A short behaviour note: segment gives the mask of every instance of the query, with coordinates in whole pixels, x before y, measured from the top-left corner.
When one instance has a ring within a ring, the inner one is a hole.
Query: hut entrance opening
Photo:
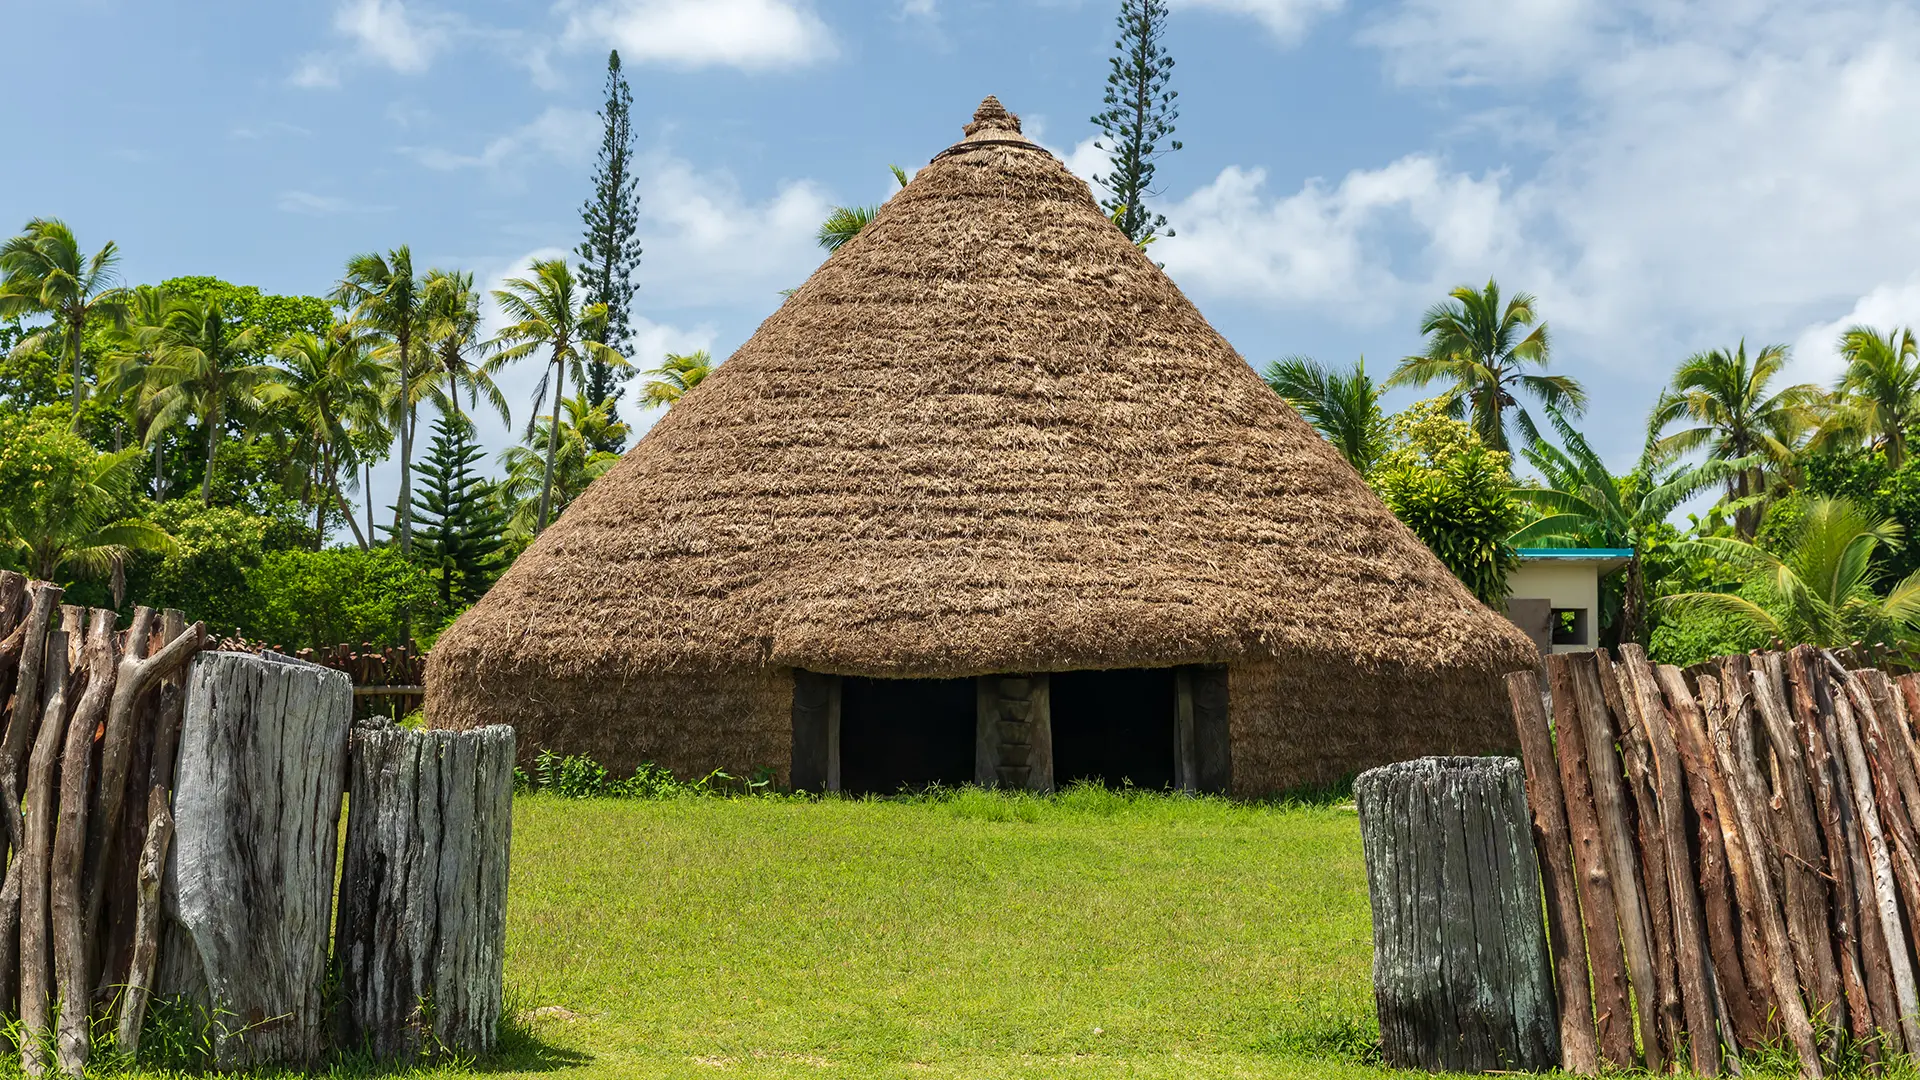
[[[1232,787],[1227,668],[1221,664],[1169,668],[992,675],[957,679],[886,679],[794,672],[791,784],[798,790],[882,794],[967,783],[1047,792],[1081,779],[1107,785],[1224,793]]]
[[[1051,718],[1056,786],[1063,787],[1077,781],[1089,781],[1116,788],[1128,783],[1147,790],[1176,787],[1177,719],[1178,693],[1176,670],[1172,668],[1055,672],[1051,677]]]
[[[918,790],[937,784],[954,788],[975,779],[976,692],[974,679],[888,679],[849,677],[842,679],[840,724],[841,790],[859,794],[895,794],[903,789]]]

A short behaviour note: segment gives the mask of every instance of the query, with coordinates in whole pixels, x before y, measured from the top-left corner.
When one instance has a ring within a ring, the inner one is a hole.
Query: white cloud
[[[1797,343],[1796,378],[1828,380],[1836,370],[1831,341],[1847,323],[1920,323],[1920,147],[1907,130],[1920,105],[1920,71],[1904,60],[1920,51],[1920,15],[1893,0],[1839,0],[1809,7],[1773,0],[1638,1],[1605,8],[1568,2],[1503,3],[1465,0],[1441,8],[1428,0],[1406,0],[1367,32],[1391,71],[1421,87],[1471,82],[1484,121],[1524,127],[1510,170],[1462,170],[1435,152],[1416,152],[1342,178],[1280,188],[1250,164],[1224,169],[1205,187],[1164,208],[1178,234],[1153,250],[1200,299],[1223,297],[1407,333],[1418,311],[1452,285],[1497,277],[1506,288],[1536,292],[1557,333],[1558,366],[1588,381],[1597,414],[1617,417],[1623,457],[1638,447],[1631,431],[1678,360],[1703,348]],[[1420,26],[1441,36],[1421,42]]]
[[[1266,170],[1227,167],[1212,183],[1166,209],[1176,233],[1153,247],[1175,277],[1215,294],[1337,309],[1350,318],[1372,321],[1400,311],[1417,296],[1442,291],[1464,273],[1470,277],[1488,263],[1509,257],[1518,241],[1501,175],[1475,177],[1447,171],[1436,158],[1413,154],[1376,170],[1355,170],[1332,187],[1315,178],[1294,194],[1268,199]]]
[[[1284,44],[1296,43],[1315,20],[1340,10],[1345,0],[1172,0],[1175,8],[1206,9],[1253,18],[1263,25]]]
[[[456,35],[468,32],[467,24],[458,15],[407,7],[407,0],[343,0],[335,10],[331,25],[336,35],[346,40],[346,48],[309,53],[287,80],[296,87],[324,89],[338,88],[345,67],[368,65],[379,66],[400,74],[417,75],[429,70],[435,57],[452,43]]]
[[[287,190],[281,192],[276,199],[276,207],[284,212],[312,215],[328,216],[349,213],[374,213],[390,211],[393,207],[359,203],[337,196],[323,195],[301,190]]]
[[[410,14],[402,0],[348,0],[336,11],[334,29],[351,39],[361,54],[401,73],[417,74],[428,70],[435,53],[445,44],[445,30],[436,20],[422,20]]]
[[[1612,8],[1598,0],[1406,0],[1361,33],[1361,40],[1380,48],[1387,58],[1389,71],[1402,81],[1481,83],[1532,79],[1562,72],[1569,61],[1600,44],[1595,38]]]
[[[900,16],[907,18],[917,18],[931,21],[938,19],[937,0],[900,0]]]
[[[764,296],[770,310],[780,289],[799,286],[824,257],[813,237],[834,202],[812,181],[787,181],[763,199],[746,195],[729,173],[697,171],[690,163],[665,153],[653,153],[640,160],[640,173],[644,290],[673,304],[738,304],[744,298]],[[646,265],[674,268],[671,276],[646,274]]]
[[[1110,171],[1111,161],[1106,151],[1097,146],[1098,136],[1089,136],[1076,143],[1071,150],[1063,153],[1053,150],[1069,170],[1092,186],[1096,184],[1095,176]]]
[[[610,0],[571,10],[563,39],[571,46],[617,47],[624,61],[685,68],[728,66],[749,70],[791,68],[833,58],[838,48],[825,23],[799,0]]]
[[[1854,325],[1866,325],[1884,332],[1895,327],[1920,327],[1920,273],[1903,282],[1879,285],[1859,298],[1848,312],[1838,318],[1806,327],[1793,340],[1792,360],[1786,376],[1792,380],[1831,384],[1840,374],[1844,365],[1837,348],[1839,337]]]
[[[438,147],[403,147],[402,151],[428,168],[445,171],[474,168],[501,170],[517,166],[533,154],[566,162],[582,162],[589,157],[600,135],[600,124],[594,112],[551,106],[533,120],[507,133],[494,137],[477,151],[465,153]]]
[[[338,87],[340,82],[337,63],[330,57],[322,55],[312,55],[303,59],[299,65],[288,77],[288,84],[308,89],[329,89]]]

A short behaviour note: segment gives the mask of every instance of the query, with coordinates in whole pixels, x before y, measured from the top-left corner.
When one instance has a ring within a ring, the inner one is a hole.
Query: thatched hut
[[[1156,265],[1103,217],[1085,184],[1021,132],[1019,121],[989,97],[957,143],[941,153],[528,549],[491,591],[440,638],[429,661],[427,714],[436,727],[514,724],[524,750],[587,754],[622,772],[649,760],[688,774],[769,766],[798,787],[876,791],[966,780],[1042,789],[1081,777],[1252,795],[1336,779],[1377,763],[1421,754],[1486,752],[1511,745],[1500,675],[1537,660],[1525,635],[1474,599],[1299,416],[1274,395]]]

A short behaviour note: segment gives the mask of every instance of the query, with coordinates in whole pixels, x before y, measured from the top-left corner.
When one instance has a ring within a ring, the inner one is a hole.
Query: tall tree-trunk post
[[[1583,1077],[1597,1074],[1599,1067],[1585,935],[1579,910],[1564,799],[1554,755],[1551,732],[1542,704],[1538,676],[1531,670],[1507,675],[1509,697],[1515,719],[1526,777],[1526,792],[1534,826],[1535,845],[1543,870],[1542,879],[1560,1008],[1561,1068]]]
[[[223,1070],[278,1064],[306,1067],[317,1063],[325,1046],[323,997],[347,737],[352,715],[351,682],[344,673],[276,656],[211,653],[196,658],[190,670],[174,789],[175,842],[162,889],[171,923],[160,957],[159,993],[187,995],[220,1023],[213,1036],[213,1060]]]
[[[1633,1017],[1611,865],[1599,825],[1587,760],[1588,752],[1578,708],[1572,661],[1563,656],[1550,656],[1548,666],[1561,784],[1564,791],[1582,911],[1588,928],[1587,943],[1593,976],[1593,991],[1601,1057],[1606,1065],[1625,1067],[1634,1064]]]
[[[1374,981],[1384,1055],[1391,1066],[1472,1072],[1504,1070],[1546,1071],[1559,1064],[1559,1030],[1541,914],[1540,882],[1520,762],[1501,758],[1427,758],[1369,770],[1356,781],[1355,793],[1366,854],[1375,931]]]
[[[367,1051],[382,1060],[416,1060],[423,1055],[482,1054],[491,1050],[502,1006],[507,872],[510,840],[514,736],[511,727],[497,726],[470,732],[358,729],[354,734],[345,861],[343,866],[335,954],[340,977],[340,1024],[343,1047]]]

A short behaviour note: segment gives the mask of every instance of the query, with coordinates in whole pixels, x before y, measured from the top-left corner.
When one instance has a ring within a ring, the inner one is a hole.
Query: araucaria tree
[[[1117,23],[1121,32],[1111,59],[1103,110],[1090,119],[1103,133],[1096,146],[1110,155],[1111,171],[1094,179],[1110,193],[1102,203],[1120,229],[1136,244],[1145,245],[1167,224],[1167,219],[1146,209],[1146,198],[1160,194],[1152,185],[1159,155],[1183,148],[1180,142],[1172,139],[1178,114],[1177,93],[1168,86],[1175,61],[1161,45],[1168,17],[1166,0],[1123,0]]]
[[[633,278],[643,252],[637,236],[639,199],[632,167],[633,151],[630,115],[632,94],[622,72],[619,54],[613,50],[608,57],[606,100],[600,113],[605,130],[594,174],[594,193],[581,208],[585,234],[576,252],[580,262],[581,280],[587,303],[603,305],[607,314],[594,340],[625,356],[631,347],[630,307],[636,288]],[[614,399],[629,373],[596,359],[589,359],[585,373],[585,395],[594,403]],[[618,452],[619,445],[598,448]]]
[[[418,523],[414,556],[437,577],[443,609],[453,610],[456,601],[469,604],[483,593],[499,569],[508,517],[493,497],[492,487],[473,468],[483,452],[472,440],[472,426],[464,417],[444,415],[435,421],[433,442],[419,469],[421,485],[414,495],[414,510]]]

